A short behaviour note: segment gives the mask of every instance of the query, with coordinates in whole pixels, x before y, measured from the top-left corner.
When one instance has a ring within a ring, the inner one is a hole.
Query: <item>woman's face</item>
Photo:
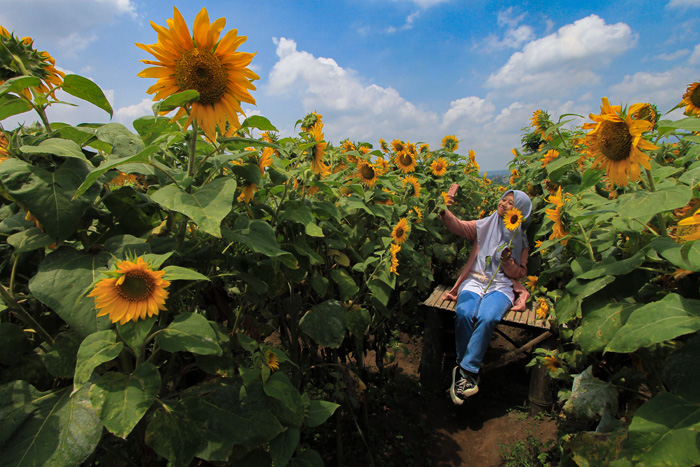
[[[498,202],[497,212],[500,217],[504,217],[507,211],[514,207],[514,197],[513,193],[508,193]]]

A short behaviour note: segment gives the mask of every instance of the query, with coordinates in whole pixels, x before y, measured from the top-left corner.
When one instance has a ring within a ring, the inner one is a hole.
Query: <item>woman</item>
[[[457,366],[453,369],[450,395],[454,404],[461,405],[466,398],[477,393],[480,380],[478,374],[493,332],[503,316],[509,309],[524,310],[529,294],[525,288],[518,280],[526,276],[529,250],[526,237],[520,225],[512,231],[505,227],[504,217],[512,208],[518,209],[522,215],[522,221],[527,220],[531,212],[532,204],[527,194],[518,190],[507,190],[499,200],[496,212],[486,218],[474,221],[464,221],[457,219],[448,209],[440,213],[443,222],[449,231],[474,242],[470,256],[453,288],[444,294],[443,300],[457,300],[455,323]],[[448,195],[448,206],[452,204],[453,198]]]

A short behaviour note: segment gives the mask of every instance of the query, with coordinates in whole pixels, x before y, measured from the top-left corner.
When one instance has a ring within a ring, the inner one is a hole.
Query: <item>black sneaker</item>
[[[449,390],[451,399],[455,405],[462,405],[466,398],[475,394],[478,392],[479,376],[468,372],[464,372],[457,366],[453,368],[452,383]]]
[[[480,379],[478,375],[470,372],[464,372],[466,373],[465,377],[466,383],[462,392],[462,396],[465,398],[473,395],[478,393],[479,389],[478,384],[480,383]]]

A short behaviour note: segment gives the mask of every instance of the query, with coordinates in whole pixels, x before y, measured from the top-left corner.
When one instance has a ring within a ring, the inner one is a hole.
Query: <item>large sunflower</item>
[[[517,229],[521,224],[523,220],[523,216],[521,211],[516,208],[512,208],[506,212],[503,219],[504,225],[506,229],[513,231]]]
[[[441,143],[442,147],[451,152],[456,152],[459,146],[459,141],[456,137],[455,135],[447,135],[442,139]]]
[[[374,165],[369,162],[361,159],[358,163],[358,169],[357,174],[362,181],[364,183],[370,187],[374,186],[377,180],[378,172],[374,166]]]
[[[700,226],[700,208],[690,217],[682,220],[678,222],[678,226],[694,226],[692,225]],[[697,227],[695,232],[680,236],[682,240],[688,241],[692,241],[700,239],[700,227]]]
[[[695,82],[688,85],[686,93],[683,95],[683,99],[681,103],[685,105],[685,113],[688,115],[695,115],[700,117],[700,82]]]
[[[412,185],[413,189],[413,196],[415,197],[419,197],[421,189],[421,186],[416,177],[411,175],[406,177],[402,180],[403,182],[403,186],[406,186],[408,184]]]
[[[256,104],[249,91],[256,88],[250,81],[259,79],[258,75],[247,68],[255,54],[235,51],[246,40],[246,36],[238,36],[235,29],[228,32],[219,40],[226,21],[224,17],[210,23],[206,7],[202,9],[195,18],[192,35],[178,9],[174,8],[173,18],[167,20],[168,29],[151,22],[158,35],[158,43],[150,45],[135,44],[140,48],[153,55],[157,60],[140,60],[152,66],[141,71],[138,77],[157,78],[157,82],[146,91],[153,95],[156,101],[185,90],[197,90],[200,95],[198,101],[178,110],[172,120],[176,120],[189,113],[185,126],[188,127],[195,119],[210,140],[216,139],[216,129],[227,134],[227,123],[233,129],[240,127],[238,113],[243,114],[241,102]]]
[[[555,159],[559,156],[559,152],[557,150],[551,149],[545,153],[542,159],[541,158],[542,164],[542,168],[546,167],[548,163],[552,162]]]
[[[310,129],[314,140],[318,143],[311,149],[313,156],[312,169],[315,174],[319,174],[322,178],[331,174],[330,168],[323,160],[327,146],[327,144],[324,140],[324,135],[322,132],[322,124],[316,124]]]
[[[415,171],[416,165],[416,161],[415,157],[411,154],[405,151],[401,151],[396,154],[396,156],[394,160],[396,164],[402,172],[406,173]]]
[[[552,234],[550,235],[549,239],[561,239],[561,245],[566,246],[568,242],[568,238],[563,238],[569,235],[565,230],[562,223],[562,215],[561,210],[563,206],[563,202],[561,190],[560,186],[556,195],[552,195],[547,198],[549,202],[555,205],[555,209],[545,209],[546,217],[547,217],[554,222]]]
[[[0,25],[0,85],[9,79],[21,76],[26,74],[40,78],[41,82],[36,89],[45,94],[52,94],[56,87],[62,84],[65,73],[55,68],[55,61],[48,52],[33,49],[33,38],[27,37],[20,39],[7,31],[4,27]],[[23,93],[27,99],[31,99],[31,92],[26,88]]]
[[[391,143],[391,147],[395,153],[399,153],[404,151],[405,147],[404,142],[398,139],[394,139]]]
[[[431,169],[434,176],[440,177],[444,175],[447,171],[449,164],[447,160],[443,158],[438,158],[431,163]]]
[[[393,229],[391,235],[393,242],[399,245],[403,243],[407,240],[408,234],[410,230],[410,227],[406,218],[402,218],[396,225]]]
[[[102,279],[88,295],[95,298],[95,307],[100,310],[97,316],[109,315],[110,320],[114,323],[118,322],[122,325],[130,321],[136,321],[159,314],[159,310],[165,310],[165,301],[170,293],[165,290],[171,283],[163,278],[165,271],[153,271],[150,266],[142,257],[138,257],[135,262],[129,260],[118,262],[116,271],[108,273],[111,277]]]
[[[628,185],[629,180],[635,181],[639,179],[641,171],[640,165],[650,171],[649,156],[641,151],[657,149],[655,145],[643,139],[641,134],[653,128],[653,123],[646,120],[636,120],[631,118],[646,104],[635,104],[630,107],[626,116],[622,115],[620,106],[611,106],[606,96],[602,100],[601,113],[598,115],[590,114],[590,118],[596,122],[584,124],[583,128],[592,130],[586,136],[587,154],[595,159],[592,168],[600,167],[605,169],[607,174],[617,185],[624,186]]]

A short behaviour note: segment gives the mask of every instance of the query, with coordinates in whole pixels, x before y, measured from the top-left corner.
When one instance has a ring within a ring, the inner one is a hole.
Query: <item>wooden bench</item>
[[[420,366],[420,379],[423,386],[434,387],[445,384],[445,376],[449,375],[455,364],[455,358],[454,317],[456,301],[442,300],[442,295],[451,288],[445,285],[439,285],[426,300],[419,304],[425,309],[425,327],[423,345]],[[495,331],[515,348],[497,360],[481,367],[482,374],[509,363],[515,358],[527,353],[534,347],[553,336],[548,320],[537,319],[535,304],[523,311],[515,311],[509,310],[502,319]],[[537,336],[523,345],[518,344],[498,327],[507,326],[525,329],[534,330]]]

